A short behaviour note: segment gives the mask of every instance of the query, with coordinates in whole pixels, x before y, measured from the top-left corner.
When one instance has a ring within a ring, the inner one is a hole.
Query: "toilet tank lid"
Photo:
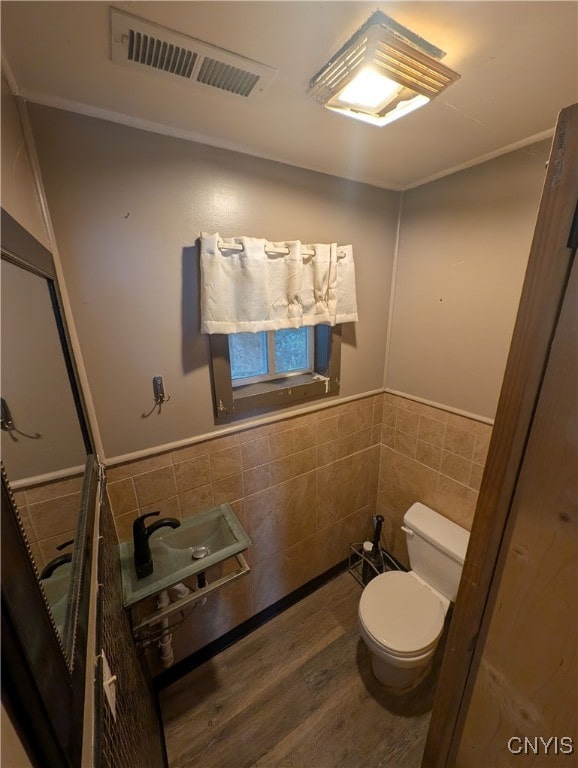
[[[404,516],[404,524],[458,562],[463,565],[469,539],[469,531],[423,504],[417,501],[409,509]]]

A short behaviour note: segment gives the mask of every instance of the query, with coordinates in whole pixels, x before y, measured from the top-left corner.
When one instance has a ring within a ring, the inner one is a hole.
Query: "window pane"
[[[304,327],[295,329],[286,329],[275,331],[275,369],[276,373],[286,373],[301,370],[308,369],[309,365],[309,327]]]
[[[231,367],[231,380],[253,377],[266,374],[268,370],[267,345],[267,332],[258,333],[239,333],[229,335],[229,347]]]

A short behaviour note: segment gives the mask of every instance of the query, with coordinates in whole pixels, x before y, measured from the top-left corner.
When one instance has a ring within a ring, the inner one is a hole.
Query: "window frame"
[[[294,373],[278,378],[238,385],[232,384],[229,348],[229,338],[227,334],[210,334],[209,338],[215,423],[223,423],[260,412],[265,412],[311,400],[339,395],[340,386],[341,348],[341,326],[315,325],[313,329],[314,344],[313,357],[313,371],[305,373]]]

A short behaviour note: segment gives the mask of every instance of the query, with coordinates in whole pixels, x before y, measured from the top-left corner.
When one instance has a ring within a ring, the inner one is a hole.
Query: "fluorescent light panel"
[[[423,106],[461,77],[425,50],[435,50],[438,57],[445,54],[377,11],[369,20],[313,79],[310,84],[310,95],[332,111],[379,126],[388,124]],[[371,24],[372,19],[378,16],[379,23]]]
[[[336,98],[340,102],[374,110],[388,103],[401,88],[399,84],[370,67],[363,67],[339,93]]]

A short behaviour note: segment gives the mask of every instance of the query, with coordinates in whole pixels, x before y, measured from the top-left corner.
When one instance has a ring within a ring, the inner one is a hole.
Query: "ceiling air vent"
[[[132,62],[143,64],[180,77],[190,78],[197,56],[195,52],[185,48],[165,42],[157,38],[137,32],[129,29],[127,59]]]
[[[263,92],[276,74],[275,69],[187,36],[177,33],[155,24],[123,12],[111,7],[111,59],[115,63],[150,71],[173,80],[217,89],[221,91],[243,97],[253,97]]]

